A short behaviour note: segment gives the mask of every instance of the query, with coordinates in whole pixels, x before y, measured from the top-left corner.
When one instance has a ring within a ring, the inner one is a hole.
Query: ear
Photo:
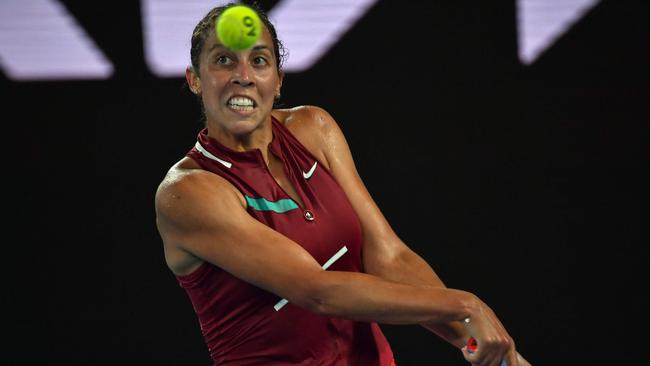
[[[188,66],[186,69],[185,77],[190,89],[194,94],[199,95],[200,95],[201,91],[200,79],[196,73],[193,68]]]
[[[280,71],[279,74],[279,82],[276,88],[275,95],[276,93],[276,97],[279,97],[281,93],[281,89],[283,81],[284,76],[284,72]]]

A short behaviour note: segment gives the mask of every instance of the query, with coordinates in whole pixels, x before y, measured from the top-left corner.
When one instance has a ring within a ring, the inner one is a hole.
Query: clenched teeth
[[[254,107],[254,101],[248,98],[244,97],[233,97],[227,102],[228,106],[236,108],[250,108]]]

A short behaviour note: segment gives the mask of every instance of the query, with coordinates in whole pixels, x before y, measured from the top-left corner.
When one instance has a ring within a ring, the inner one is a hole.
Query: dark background
[[[531,66],[522,66],[517,59],[515,2],[402,2],[381,0],[312,70],[286,76],[281,100],[286,107],[309,103],[328,109],[345,131],[359,170],[376,201],[403,240],[426,259],[449,286],[474,292],[493,308],[517,342],[519,350],[535,365],[631,364],[644,362],[647,300],[647,190],[650,44],[647,1],[603,1]],[[115,64],[115,76],[105,81],[12,82],[2,75],[5,165],[3,170],[6,218],[3,260],[3,334],[0,365],[66,364],[71,365],[207,365],[211,363],[189,300],[166,267],[154,220],[153,195],[166,170],[192,146],[202,118],[194,97],[182,89],[182,78],[161,79],[152,75],[144,63],[139,3],[62,1]],[[383,326],[395,352],[398,365],[466,365],[459,352],[418,326]]]

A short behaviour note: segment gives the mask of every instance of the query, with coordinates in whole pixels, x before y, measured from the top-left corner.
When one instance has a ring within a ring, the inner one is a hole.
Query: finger
[[[517,358],[517,353],[515,350],[514,345],[509,352],[505,355],[504,360],[505,364],[508,366],[521,366]]]
[[[494,348],[491,353],[495,352],[499,353],[505,357],[505,353],[506,354],[510,348],[512,342],[510,336],[503,325],[495,314],[486,304],[485,307],[486,309],[485,318],[491,326],[493,330],[497,333],[497,340],[495,344],[493,344]],[[500,357],[499,362],[502,361]]]
[[[474,364],[475,357],[474,353],[469,351],[467,346],[465,346],[461,348],[461,349],[464,359],[472,364]]]
[[[508,365],[517,366],[516,363],[510,363],[511,361],[508,357],[512,347],[510,345],[513,343],[504,341],[497,341],[499,342],[485,345],[489,347],[484,347],[484,352],[489,352],[489,354],[485,357],[488,361],[487,366],[501,366]]]
[[[492,357],[489,363],[489,366],[499,366],[501,365],[503,361],[502,360],[500,357]]]
[[[521,366],[519,362],[518,355],[513,338],[507,337],[500,345],[506,347],[501,349],[501,361],[499,366],[507,365],[508,366]]]
[[[517,361],[519,365],[520,366],[532,366],[530,362],[529,362],[524,358],[523,357],[518,351],[517,353]]]
[[[503,341],[498,344],[498,349],[493,353],[497,356],[496,360],[498,361],[498,366],[506,365],[509,366],[518,366],[516,358],[516,353],[514,350],[514,344],[510,341]]]
[[[484,342],[480,348],[475,337],[470,337],[466,346],[462,348],[464,354],[471,355],[471,357],[465,357],[472,365],[479,366],[499,366],[500,361],[505,354],[505,352],[501,350],[500,343],[488,342]]]
[[[461,349],[463,356],[467,362],[468,361],[472,366],[483,366],[483,360],[480,359],[478,354],[475,352],[470,351],[467,346],[465,346],[461,348]]]
[[[501,359],[498,355],[498,353],[496,353],[492,350],[485,348],[481,351],[477,351],[477,356],[480,360],[480,362],[478,362],[478,365],[483,366],[499,366],[500,359]]]
[[[489,349],[491,362],[489,366],[520,366],[516,358],[516,352],[514,352],[515,357],[513,358],[511,354],[514,349],[512,341],[500,341],[491,345],[493,346]]]
[[[518,366],[516,355],[514,340],[510,336],[506,329],[496,315],[491,311],[492,316],[490,320],[492,321],[495,329],[503,338],[499,341],[497,346],[499,349],[502,356],[500,364],[503,364],[505,362],[509,366]]]

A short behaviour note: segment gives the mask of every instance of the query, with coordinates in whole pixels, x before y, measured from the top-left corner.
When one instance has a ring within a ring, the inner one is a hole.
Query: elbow
[[[296,299],[295,304],[311,312],[315,313],[319,315],[334,315],[333,305],[327,298],[324,292],[319,289],[312,289],[309,291],[307,291],[297,298]]]
[[[320,315],[333,315],[331,308],[324,300],[318,297],[309,297],[297,303],[298,305],[311,312]]]
[[[336,304],[333,297],[337,293],[336,289],[323,278],[312,282],[298,291],[288,298],[290,302],[311,312],[321,315],[336,315]]]

